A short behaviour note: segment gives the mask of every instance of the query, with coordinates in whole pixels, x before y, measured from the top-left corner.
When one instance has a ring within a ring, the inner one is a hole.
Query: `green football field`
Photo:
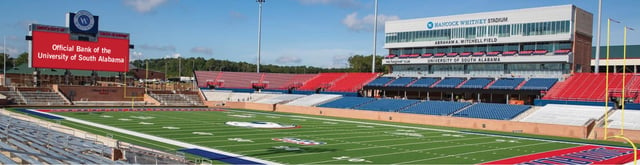
[[[286,164],[452,164],[473,164],[564,148],[579,146],[575,144],[521,138],[463,133],[455,129],[385,122],[334,118],[244,110],[229,110],[227,111],[158,111],[136,112],[62,112],[56,114],[171,139],[265,160]],[[299,129],[267,129],[238,127],[226,125],[227,121],[253,122],[257,121],[299,125]],[[113,136],[121,140],[174,152],[180,148],[170,145],[123,136]],[[278,141],[273,138],[294,138],[321,142],[317,145],[303,145]],[[89,126],[84,130],[92,130]]]

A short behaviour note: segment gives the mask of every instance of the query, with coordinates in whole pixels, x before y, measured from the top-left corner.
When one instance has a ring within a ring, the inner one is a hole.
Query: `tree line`
[[[245,62],[238,62],[226,60],[210,59],[206,59],[202,57],[190,57],[186,58],[166,58],[139,60],[132,61],[130,64],[141,69],[146,69],[148,64],[149,70],[166,73],[167,77],[193,76],[193,71],[214,71],[237,72],[256,72],[256,66],[257,65]],[[371,72],[371,55],[355,55],[348,58],[347,61],[349,65],[345,68],[325,68],[309,66],[284,66],[268,64],[260,66],[260,71],[270,73],[291,73],[302,74],[309,73],[311,74],[325,72]],[[7,69],[23,64],[28,62],[28,53],[25,52],[21,54],[16,58],[5,55],[7,58]],[[388,73],[387,68],[381,66],[382,56],[376,56],[376,72],[381,72]],[[4,60],[0,65],[0,66],[4,65]]]

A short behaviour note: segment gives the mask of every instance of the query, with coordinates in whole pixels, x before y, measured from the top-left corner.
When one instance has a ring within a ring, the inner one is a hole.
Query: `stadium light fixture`
[[[604,102],[605,100],[605,105],[604,109],[605,119],[609,119],[608,118],[608,116],[607,109],[608,111],[609,93],[609,89],[608,91],[609,85],[609,67],[610,47],[610,28],[611,22],[617,23],[621,22],[610,18],[609,18],[607,22],[607,44],[605,66],[606,70],[605,75],[605,95]],[[604,140],[608,140],[607,133],[608,121],[606,120],[604,122],[604,137],[603,135]]]
[[[259,11],[258,34],[258,43],[257,58],[257,62],[256,66],[257,66],[256,72],[259,73],[260,73],[260,69],[261,53],[261,32],[262,14],[262,4],[265,3],[266,0],[256,0],[256,2],[258,2]]]
[[[377,50],[377,30],[378,18],[377,20],[378,14],[378,0],[375,0],[374,3],[374,22],[373,27],[374,25],[373,43],[372,65],[371,73],[375,73],[375,66]]]
[[[601,30],[601,24],[602,6],[602,0],[599,0],[598,5],[598,11],[597,30],[596,49],[594,73],[599,73],[599,68],[600,54]]]

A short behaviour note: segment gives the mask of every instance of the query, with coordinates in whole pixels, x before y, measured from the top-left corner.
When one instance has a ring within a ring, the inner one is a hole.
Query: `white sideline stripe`
[[[34,111],[40,113],[44,113],[50,115],[63,118],[67,120],[79,123],[96,127],[113,131],[143,138],[169,144],[186,148],[194,148],[226,155],[236,157],[238,158],[265,164],[276,164],[280,165],[280,163],[259,159],[242,155],[232,153],[218,150],[206,147],[204,147],[174,140],[155,136],[137,132],[123,129],[115,127],[105,125],[91,122],[73,118],[49,113],[36,111],[32,109],[27,110]]]

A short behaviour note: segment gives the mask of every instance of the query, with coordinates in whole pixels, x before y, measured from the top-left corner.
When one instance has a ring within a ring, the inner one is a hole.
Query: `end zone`
[[[582,146],[534,154],[505,159],[484,163],[482,164],[624,164],[633,161],[633,149],[625,148],[601,146],[587,145],[586,146]]]

